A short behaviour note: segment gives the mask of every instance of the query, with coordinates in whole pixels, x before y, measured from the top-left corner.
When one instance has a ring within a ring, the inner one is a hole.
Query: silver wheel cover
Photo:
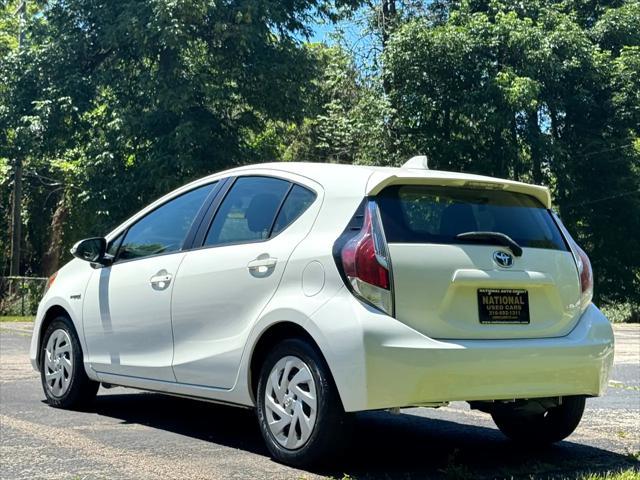
[[[310,437],[316,422],[317,406],[316,386],[309,367],[300,359],[294,356],[286,356],[279,360],[274,366],[269,375],[266,385],[264,410],[269,428],[276,441],[285,448],[293,450],[302,447]]]
[[[62,329],[57,329],[51,335],[48,340],[44,353],[44,372],[46,387],[51,395],[58,397],[63,396],[67,391],[70,385],[73,372],[73,352],[70,338],[67,332]]]

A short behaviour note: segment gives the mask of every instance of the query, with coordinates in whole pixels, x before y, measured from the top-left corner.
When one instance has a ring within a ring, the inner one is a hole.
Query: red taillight
[[[369,202],[365,209],[362,230],[347,242],[341,250],[341,259],[344,272],[351,286],[356,294],[378,308],[392,315],[392,304],[389,257],[382,229],[377,211],[377,205],[373,202]]]
[[[581,247],[570,237],[570,243],[576,262],[580,279],[581,289],[581,304],[583,308],[586,308],[591,301],[593,296],[593,273],[590,261],[587,255]]]
[[[389,290],[389,273],[387,269],[377,261],[372,229],[371,215],[368,207],[365,212],[364,220],[362,229],[360,233],[346,243],[342,250],[342,262],[345,273],[350,279],[355,278],[381,288]]]

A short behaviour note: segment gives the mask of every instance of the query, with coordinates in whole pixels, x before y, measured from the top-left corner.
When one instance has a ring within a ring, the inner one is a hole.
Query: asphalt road
[[[607,396],[589,400],[582,423],[568,440],[546,449],[532,450],[519,448],[507,441],[493,425],[488,415],[469,410],[463,402],[440,409],[408,409],[399,414],[380,412],[358,415],[356,436],[345,462],[328,462],[325,470],[312,472],[292,469],[271,461],[264,446],[252,411],[119,388],[100,391],[94,407],[88,413],[51,409],[44,402],[38,375],[31,370],[27,355],[31,324],[0,323],[0,479],[86,479],[223,478],[314,478],[326,476],[341,478],[346,474],[353,478],[574,478],[585,471],[600,472],[640,467],[640,325],[616,326],[616,364]]]

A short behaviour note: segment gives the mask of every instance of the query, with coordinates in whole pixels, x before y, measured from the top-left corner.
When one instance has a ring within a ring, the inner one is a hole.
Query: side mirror
[[[85,261],[102,265],[106,265],[111,264],[109,260],[105,258],[107,243],[105,238],[98,237],[81,240],[72,247],[70,251],[74,257],[78,258]]]

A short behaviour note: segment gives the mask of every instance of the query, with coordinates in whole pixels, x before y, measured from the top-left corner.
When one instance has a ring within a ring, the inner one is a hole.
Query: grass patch
[[[34,316],[0,316],[0,323],[9,322],[33,322],[34,320]]]
[[[627,385],[622,382],[611,380],[610,380],[608,384],[609,387],[613,388],[617,388],[627,390],[636,391],[640,391],[640,386],[637,386]]]
[[[624,302],[620,303],[605,304],[600,307],[602,311],[609,319],[613,323],[640,323],[640,305],[632,302]]]
[[[556,478],[564,480],[640,480],[640,470],[633,468],[623,470],[601,473],[591,473],[579,474],[576,476],[558,477],[554,476],[550,477],[542,475],[530,475],[527,477],[531,480],[552,478]],[[471,480],[477,477],[465,470],[454,469],[454,471],[441,471],[445,476],[446,479],[457,480]],[[353,477],[345,473],[340,480],[353,480]],[[495,478],[515,478],[512,476],[499,476]],[[415,478],[410,475],[405,478]],[[417,478],[424,478],[422,477],[414,477]]]
[[[634,468],[630,469],[616,472],[598,473],[586,474],[579,477],[579,480],[640,480],[640,471]]]

